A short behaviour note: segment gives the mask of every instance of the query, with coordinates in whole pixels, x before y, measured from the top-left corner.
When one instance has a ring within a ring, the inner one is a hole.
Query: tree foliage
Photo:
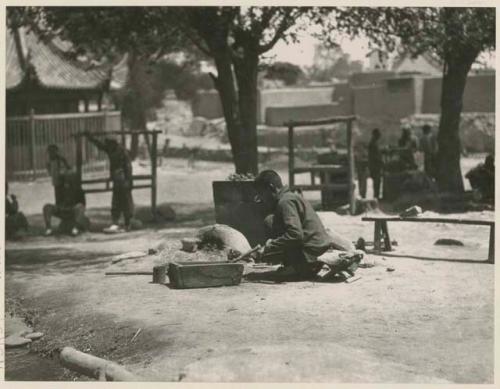
[[[257,97],[257,79],[259,56],[272,49],[279,40],[294,40],[299,29],[307,26],[306,19],[315,10],[305,7],[177,7],[22,7],[13,12],[10,20],[14,23],[25,23],[28,19],[33,27],[44,31],[47,35],[56,34],[73,42],[78,51],[90,51],[97,56],[108,56],[126,52],[131,53],[131,61],[145,59],[154,61],[169,51],[194,47],[214,61],[218,73],[211,76],[220,95],[237,173],[257,172],[257,139],[256,135]]]
[[[424,53],[435,55],[443,61],[443,78],[441,98],[441,113],[438,138],[439,149],[438,160],[438,185],[442,191],[462,192],[464,188],[460,166],[460,148],[459,125],[463,102],[463,95],[468,74],[473,64],[481,53],[495,48],[495,29],[496,25],[494,8],[452,7],[441,8],[435,7],[407,8],[379,7],[375,8],[357,7],[355,8],[340,8],[333,11],[333,17],[323,17],[332,15],[332,10],[325,8],[321,10],[326,31],[333,28],[347,32],[354,36],[363,34],[369,37],[375,45],[391,51],[399,44],[415,56]]]
[[[276,80],[281,80],[287,86],[296,85],[305,78],[305,74],[300,67],[294,64],[287,62],[275,62],[271,64],[264,66],[265,74],[265,79]]]

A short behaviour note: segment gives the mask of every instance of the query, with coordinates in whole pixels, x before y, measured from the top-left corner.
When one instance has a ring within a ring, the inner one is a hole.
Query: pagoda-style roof
[[[6,54],[6,90],[13,90],[20,89],[26,84],[34,84],[43,89],[72,90],[94,90],[119,89],[124,88],[128,74],[126,55],[117,64],[108,63],[95,66],[70,57],[66,49],[70,47],[70,43],[55,39],[47,41],[41,39],[32,31],[22,28],[13,31],[7,31]]]

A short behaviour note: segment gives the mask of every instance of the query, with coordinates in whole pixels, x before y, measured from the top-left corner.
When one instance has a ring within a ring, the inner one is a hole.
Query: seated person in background
[[[298,280],[309,279],[316,275],[326,262],[317,259],[334,246],[332,238],[327,232],[321,221],[309,202],[304,199],[301,195],[293,192],[287,187],[283,185],[280,177],[274,170],[266,170],[261,172],[255,180],[256,189],[258,194],[256,200],[261,202],[274,213],[268,216],[265,222],[269,239],[259,253],[258,259],[265,259],[269,262],[283,264],[282,272]]]
[[[75,237],[80,231],[88,229],[89,222],[85,215],[85,207],[86,203],[84,193],[78,178],[75,173],[69,172],[62,177],[62,183],[63,189],[61,193],[61,202],[54,204],[46,204],[43,208],[43,212],[46,229],[45,236],[53,235],[51,224],[52,216],[61,219],[60,230],[69,232]]]
[[[5,194],[5,239],[17,238],[19,230],[24,230],[26,233],[28,228],[28,223],[26,218],[24,214],[19,211],[19,207],[17,199],[15,195],[13,194],[9,196],[8,193],[8,184],[6,181]]]
[[[468,172],[466,176],[470,183],[472,188],[478,192],[482,200],[488,201],[489,200],[494,200],[495,180],[495,174],[494,157],[490,153],[485,159],[484,164],[480,164],[475,167]]]

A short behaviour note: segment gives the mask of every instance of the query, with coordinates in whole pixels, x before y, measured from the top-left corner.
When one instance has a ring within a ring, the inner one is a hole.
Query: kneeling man
[[[272,213],[266,220],[267,233],[269,238],[259,254],[260,259],[273,263],[282,263],[287,274],[291,271],[299,279],[307,279],[313,277],[326,264],[331,267],[338,263],[328,255],[323,255],[331,249],[338,248],[331,236],[327,232],[321,221],[309,202],[304,199],[301,195],[293,192],[287,187],[283,185],[280,177],[274,170],[265,170],[260,173],[255,181],[258,196],[257,201],[261,201]],[[360,254],[355,252],[351,259],[359,262]]]

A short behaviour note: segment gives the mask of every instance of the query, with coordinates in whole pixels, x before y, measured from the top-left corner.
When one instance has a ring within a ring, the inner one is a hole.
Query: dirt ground
[[[17,301],[32,314],[35,330],[45,332],[45,338],[32,344],[32,349],[48,357],[56,355],[59,347],[68,346],[116,361],[146,380],[163,381],[240,382],[303,382],[492,383],[494,367],[494,266],[486,263],[489,231],[487,227],[411,223],[389,224],[392,239],[399,241],[395,251],[383,256],[373,256],[376,267],[358,270],[361,279],[353,283],[290,282],[276,283],[270,281],[269,270],[246,268],[246,276],[240,286],[208,289],[179,290],[151,283],[151,276],[104,276],[107,271],[150,271],[154,265],[180,259],[199,260],[198,256],[180,251],[180,238],[193,235],[198,228],[214,221],[210,184],[213,179],[223,179],[231,169],[230,165],[199,162],[197,170],[189,170],[183,161],[170,161],[171,169],[164,168],[159,175],[159,199],[173,207],[178,221],[147,226],[142,230],[114,236],[93,232],[76,237],[41,237],[42,226],[39,212],[44,194],[51,196],[49,182],[11,184],[33,226],[33,234],[20,241],[8,242],[6,248],[6,297]],[[353,240],[361,236],[369,241],[373,235],[373,225],[361,221],[361,217],[342,216],[325,212],[320,215],[326,226]],[[106,195],[89,196],[90,217],[105,226],[109,220]],[[161,243],[164,251],[160,254],[112,264],[109,255],[157,247]],[[464,247],[433,246],[437,238],[453,238],[463,241]],[[467,213],[470,218],[493,218],[493,212]],[[135,194],[138,204],[147,204],[148,191]]]

